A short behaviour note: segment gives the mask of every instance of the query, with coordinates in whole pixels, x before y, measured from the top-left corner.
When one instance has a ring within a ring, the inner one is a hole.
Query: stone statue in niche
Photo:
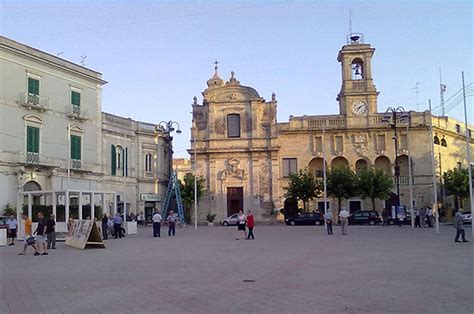
[[[365,135],[354,135],[353,138],[353,146],[354,152],[360,156],[365,155],[367,152],[367,139]]]
[[[225,163],[226,169],[222,171],[221,176],[221,180],[223,180],[228,176],[230,176],[235,177],[240,179],[244,179],[244,170],[240,169],[240,162],[238,159],[234,158],[230,158],[225,161]]]

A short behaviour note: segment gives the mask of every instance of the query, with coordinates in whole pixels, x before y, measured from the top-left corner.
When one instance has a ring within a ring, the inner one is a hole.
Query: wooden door
[[[235,213],[238,213],[240,209],[244,210],[243,205],[243,187],[228,187],[227,190],[227,215],[229,216]]]

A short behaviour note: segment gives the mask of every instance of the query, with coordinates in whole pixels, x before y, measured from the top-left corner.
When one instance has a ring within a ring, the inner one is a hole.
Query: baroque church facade
[[[201,221],[208,212],[216,213],[218,221],[242,209],[251,209],[259,220],[268,220],[273,211],[284,207],[284,189],[288,184],[290,174],[307,167],[317,176],[322,176],[324,159],[328,168],[339,166],[348,167],[356,173],[369,166],[381,169],[395,178],[396,165],[398,164],[400,188],[400,204],[409,206],[409,155],[411,159],[413,198],[414,208],[433,204],[433,172],[430,142],[434,140],[434,155],[436,167],[436,182],[440,182],[443,173],[450,169],[468,166],[464,125],[460,121],[444,116],[433,116],[428,112],[408,112],[401,118],[397,116],[397,155],[394,146],[394,130],[387,121],[385,107],[381,113],[377,100],[379,93],[374,83],[371,64],[375,49],[364,42],[363,36],[351,34],[337,55],[337,60],[341,65],[341,88],[337,98],[340,113],[332,115],[316,115],[290,116],[288,122],[277,122],[277,101],[274,93],[268,102],[252,87],[241,85],[232,71],[229,81],[221,80],[216,67],[214,75],[207,83],[207,87],[203,92],[203,102],[198,104],[196,97],[193,104],[193,122],[190,153],[192,162],[197,164],[196,172],[206,180],[206,192],[199,202]],[[355,197],[344,201],[343,206],[352,211],[372,208],[370,201]],[[452,199],[444,196],[437,184],[438,199],[448,208],[455,206]],[[310,202],[310,210],[322,210],[324,206],[323,198]],[[377,200],[376,208],[379,212],[386,206],[385,201]],[[329,208],[337,210],[337,201],[328,198]],[[433,130],[430,134],[430,124]]]

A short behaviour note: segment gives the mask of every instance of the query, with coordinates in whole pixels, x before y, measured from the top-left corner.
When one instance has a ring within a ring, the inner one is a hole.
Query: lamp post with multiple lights
[[[168,182],[169,181],[171,181],[172,171],[173,171],[172,162],[173,149],[172,148],[172,141],[173,137],[171,135],[172,132],[176,132],[177,135],[181,134],[180,126],[178,122],[169,120],[171,121],[162,121],[155,127],[157,132],[161,132],[164,133],[168,151],[169,157]],[[174,129],[176,125],[177,129]]]

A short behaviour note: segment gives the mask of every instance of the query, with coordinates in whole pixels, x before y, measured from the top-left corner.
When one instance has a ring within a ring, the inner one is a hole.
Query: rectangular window
[[[74,106],[80,106],[81,102],[81,95],[80,93],[75,91],[71,91],[71,104]]]
[[[114,176],[116,175],[116,149],[115,145],[111,145],[111,175]]]
[[[28,80],[28,93],[30,94],[39,95],[39,80],[29,77]]]
[[[315,152],[320,153],[322,153],[323,149],[322,137],[318,136],[316,137],[315,138],[315,143],[314,141],[315,147]]]
[[[335,136],[335,151],[338,152],[342,152],[344,151],[343,142],[343,136]]]
[[[227,136],[230,138],[239,138],[240,136],[240,115],[238,114],[229,114],[227,117]]]
[[[378,134],[376,138],[377,143],[376,141],[377,150],[380,151],[386,151],[386,147],[385,136],[384,134]]]
[[[27,126],[27,152],[35,153],[39,153],[39,128],[30,126]]]
[[[290,174],[294,174],[297,173],[297,159],[295,158],[283,158],[283,177],[289,177]]]
[[[407,134],[401,134],[399,137],[399,143],[400,149],[404,149],[407,150],[408,148],[408,143]]]
[[[81,160],[81,136],[71,135],[71,159],[77,160]]]

